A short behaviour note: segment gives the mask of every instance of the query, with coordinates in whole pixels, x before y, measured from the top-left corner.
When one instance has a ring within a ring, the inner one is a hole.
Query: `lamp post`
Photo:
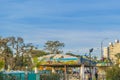
[[[91,53],[93,52],[93,48],[91,48],[90,50],[89,48],[89,53],[90,61],[89,66],[90,64],[90,80],[92,80],[92,76],[91,65],[92,67],[91,62]]]
[[[101,60],[103,57],[103,42],[109,38],[104,38],[101,42]]]

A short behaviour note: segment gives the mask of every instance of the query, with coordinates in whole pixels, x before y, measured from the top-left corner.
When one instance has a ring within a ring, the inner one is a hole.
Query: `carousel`
[[[49,55],[43,56],[38,58],[38,59],[40,62],[41,63],[39,67],[39,70],[48,70],[52,72],[53,73],[55,73],[59,71],[64,73],[65,78],[63,79],[67,80],[71,80],[67,77],[68,75],[66,74],[71,73],[71,74],[74,73],[75,68],[78,73],[79,77],[79,79],[77,80],[82,79],[80,80],[85,80],[85,73],[88,69],[89,70],[93,73],[94,73],[94,69],[96,66],[96,62],[86,58],[82,57],[77,57],[69,55],[61,54],[51,54]]]

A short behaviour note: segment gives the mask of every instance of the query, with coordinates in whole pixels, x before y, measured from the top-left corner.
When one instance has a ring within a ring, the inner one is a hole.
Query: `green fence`
[[[25,74],[23,73],[10,72],[0,72],[0,80],[25,80]]]
[[[51,71],[44,70],[46,71],[39,71],[38,73],[34,73],[32,70],[32,72],[28,71],[30,72],[19,71],[5,72],[0,72],[0,80],[60,80],[60,77],[64,77],[59,75],[61,74],[52,74]]]
[[[33,72],[29,72],[28,75],[28,79],[26,80],[40,80],[40,73],[37,73],[37,74]]]

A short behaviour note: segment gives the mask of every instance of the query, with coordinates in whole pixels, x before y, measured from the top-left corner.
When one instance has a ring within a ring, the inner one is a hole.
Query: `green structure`
[[[31,72],[17,71],[13,71],[9,72],[0,72],[0,80],[40,80],[40,74],[38,73]]]

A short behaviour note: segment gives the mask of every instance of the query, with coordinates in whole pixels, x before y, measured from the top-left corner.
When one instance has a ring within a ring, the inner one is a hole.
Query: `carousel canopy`
[[[62,54],[52,54],[44,56],[37,58],[40,60],[44,60],[42,59],[47,60],[62,60],[66,61],[73,60],[78,60],[78,58],[74,56]]]

